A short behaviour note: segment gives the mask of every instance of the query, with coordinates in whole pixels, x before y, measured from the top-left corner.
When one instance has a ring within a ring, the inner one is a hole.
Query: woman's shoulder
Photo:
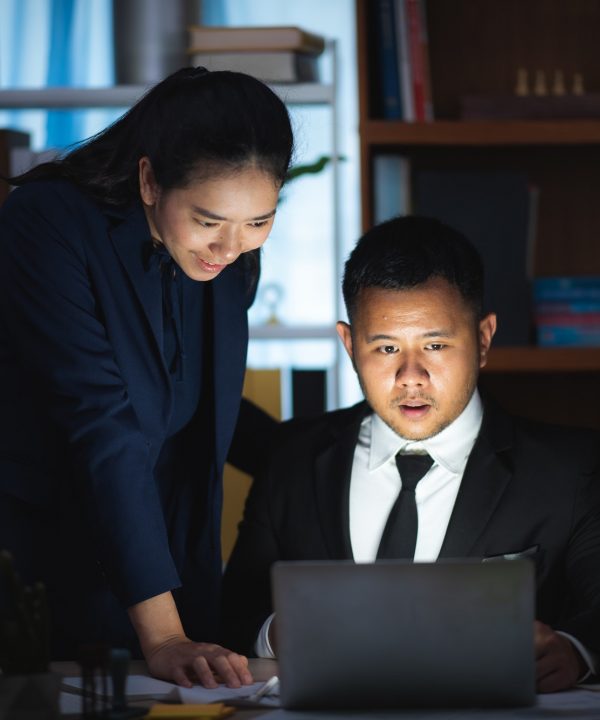
[[[66,239],[71,237],[77,245],[84,238],[90,239],[97,231],[104,235],[112,220],[107,213],[105,208],[93,200],[73,183],[63,179],[44,179],[27,182],[11,191],[0,209],[0,224],[4,234],[10,234],[11,227],[19,237],[23,233],[36,233],[43,232],[57,235]]]
[[[10,192],[3,206],[3,210],[9,210],[27,208],[33,211],[39,210],[57,211],[62,208],[75,207],[90,211],[99,211],[99,207],[92,202],[76,185],[66,179],[53,179],[33,180],[15,188]]]

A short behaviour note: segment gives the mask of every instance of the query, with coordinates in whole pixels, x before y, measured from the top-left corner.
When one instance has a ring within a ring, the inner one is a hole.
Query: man
[[[537,590],[535,636],[537,686],[540,693],[565,689],[595,672],[600,645],[600,442],[592,431],[557,428],[510,417],[478,394],[478,372],[485,364],[496,327],[496,314],[482,312],[483,272],[480,256],[462,235],[436,221],[423,218],[397,218],[370,230],[359,242],[346,263],[343,288],[349,323],[338,322],[337,331],[354,365],[367,402],[308,421],[295,421],[283,426],[281,442],[250,492],[240,533],[225,576],[224,617],[228,646],[269,656],[275,643],[268,571],[275,560],[347,559],[364,562],[395,555],[426,561],[455,557],[478,558],[528,556],[535,562]],[[410,502],[409,475],[405,457],[413,455],[424,465]],[[406,551],[404,534],[413,524],[413,534]],[[400,546],[394,546],[394,534],[400,532]]]

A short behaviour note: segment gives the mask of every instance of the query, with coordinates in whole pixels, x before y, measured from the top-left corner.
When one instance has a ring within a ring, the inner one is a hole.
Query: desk
[[[489,710],[465,709],[376,711],[362,713],[358,711],[325,713],[315,712],[300,712],[288,713],[275,709],[237,709],[231,720],[249,720],[260,717],[268,720],[344,720],[348,718],[370,720],[536,720],[536,718],[546,720],[600,720],[600,691],[593,693],[576,691],[539,696],[539,707]],[[257,659],[250,659],[250,669],[256,681],[264,681],[277,673],[277,664],[275,660]],[[51,669],[65,676],[78,675],[79,669],[76,663],[52,663]],[[130,663],[130,674],[148,674],[145,663],[137,660]],[[63,717],[77,720],[78,716],[71,714]],[[138,706],[147,704],[138,702]]]
[[[272,676],[277,674],[277,665],[276,661],[267,659],[250,659],[249,662],[250,669],[256,681],[265,681]],[[79,675],[80,671],[79,666],[74,662],[53,662],[50,667],[52,671],[56,672],[65,677]],[[253,718],[257,718],[273,710],[257,709],[236,709],[234,716],[234,720],[249,720]],[[148,675],[146,664],[142,661],[131,661],[129,669],[129,675]],[[72,720],[77,720],[80,716],[76,714],[66,714],[60,717],[70,718]],[[142,702],[131,702],[131,705],[147,706],[149,701]]]

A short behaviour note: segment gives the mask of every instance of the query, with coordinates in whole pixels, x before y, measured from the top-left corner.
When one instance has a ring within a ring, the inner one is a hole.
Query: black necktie
[[[415,490],[418,483],[431,467],[433,460],[428,454],[404,454],[397,453],[396,461],[402,484],[401,490],[390,512],[381,540],[377,555],[378,559],[392,558],[413,559],[415,550],[418,526],[418,519],[415,495]]]

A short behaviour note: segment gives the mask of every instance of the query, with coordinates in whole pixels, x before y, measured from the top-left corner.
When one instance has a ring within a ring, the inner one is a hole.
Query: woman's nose
[[[241,249],[241,242],[239,230],[231,228],[223,228],[216,242],[211,245],[211,250],[216,261],[222,263],[228,263],[232,262],[240,255]]]

